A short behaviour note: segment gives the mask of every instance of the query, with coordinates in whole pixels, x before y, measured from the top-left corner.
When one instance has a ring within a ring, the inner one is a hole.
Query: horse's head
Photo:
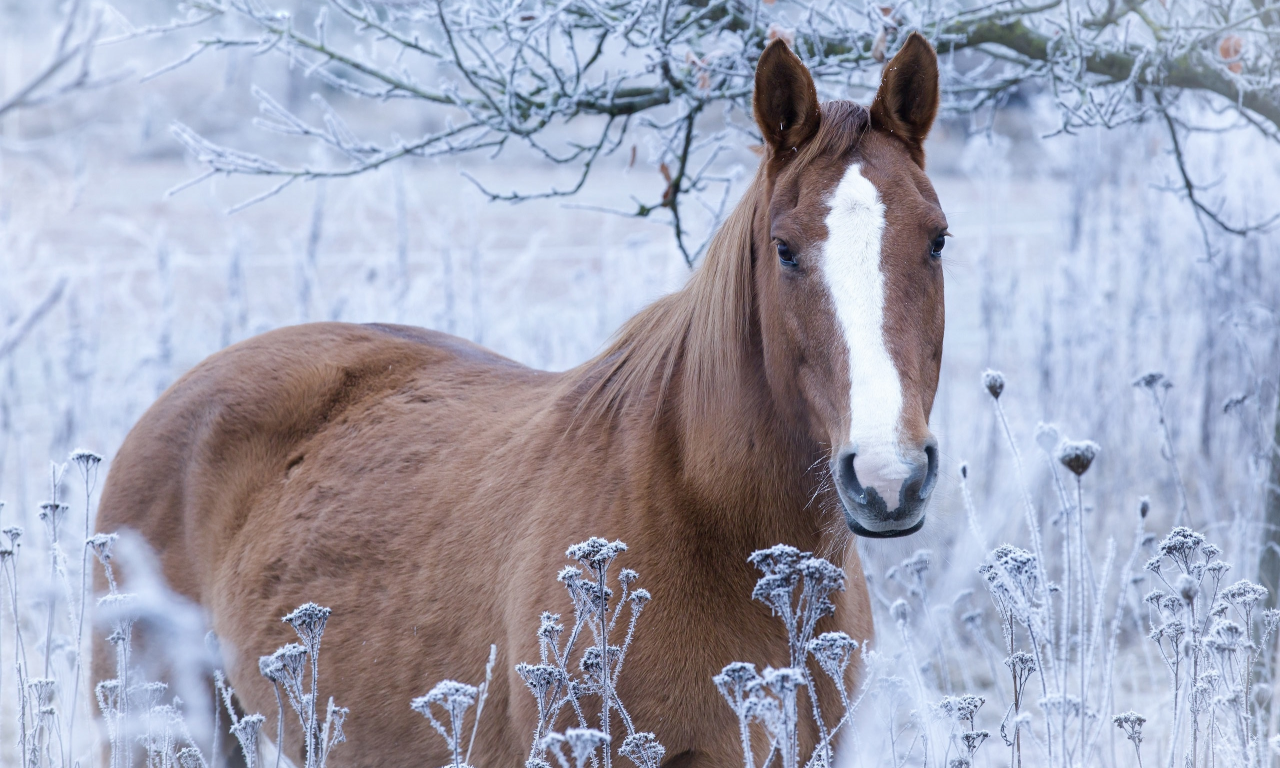
[[[763,53],[756,73],[754,111],[765,141],[766,206],[760,208],[755,224],[756,288],[769,386],[819,445],[830,446],[829,468],[850,529],[861,536],[888,537],[910,534],[921,528],[938,469],[937,444],[927,425],[938,381],[944,330],[943,275],[940,257],[948,224],[923,168],[923,143],[939,106],[937,55],[921,36],[913,34],[885,69],[882,84],[869,110],[847,101],[819,105],[811,75],[785,44],[775,41]]]

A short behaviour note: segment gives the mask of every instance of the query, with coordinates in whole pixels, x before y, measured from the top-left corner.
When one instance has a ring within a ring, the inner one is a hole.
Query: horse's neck
[[[695,508],[681,512],[698,516],[700,525],[760,548],[782,543],[835,555],[849,538],[841,517],[829,508],[834,500],[828,483],[822,487],[826,463],[820,448],[807,434],[770,389],[765,373],[764,353],[756,327],[736,341],[741,344],[734,368],[721,369],[714,379],[692,380],[683,361],[675,370],[660,429],[668,431],[653,445],[677,447],[679,461],[669,462],[678,476],[672,479],[682,487]]]
[[[714,410],[696,419],[673,419],[673,427],[678,433],[670,443],[680,446],[679,481],[688,490],[709,522],[726,532],[758,538],[763,547],[783,542],[804,548],[820,547],[826,521],[819,470],[825,467],[817,447],[793,424],[787,422],[768,390],[762,372],[763,361],[754,354],[743,357],[744,368],[735,381],[725,381],[715,389]],[[675,392],[677,401],[685,394],[682,387]]]

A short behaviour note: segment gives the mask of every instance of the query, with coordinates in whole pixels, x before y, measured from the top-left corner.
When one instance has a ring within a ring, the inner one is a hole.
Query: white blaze
[[[886,346],[884,329],[886,288],[881,266],[882,235],[885,224],[884,209],[875,186],[862,175],[860,163],[851,164],[829,199],[830,210],[825,220],[829,236],[824,246],[822,268],[847,348],[849,365],[850,445],[856,452],[855,470],[863,487],[876,487],[892,510],[897,504],[899,487],[911,468],[898,457],[898,427],[903,404],[899,374]]]

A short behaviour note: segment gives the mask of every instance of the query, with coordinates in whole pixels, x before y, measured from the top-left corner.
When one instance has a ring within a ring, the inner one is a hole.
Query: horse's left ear
[[[756,69],[753,103],[755,117],[766,144],[774,157],[783,158],[810,140],[817,131],[820,123],[820,110],[815,86],[809,71],[780,37],[770,43],[761,55]]]
[[[906,144],[915,162],[924,168],[923,144],[933,124],[939,105],[939,73],[936,53],[924,37],[913,32],[890,62],[885,67],[881,83],[870,109],[872,126],[889,132]]]

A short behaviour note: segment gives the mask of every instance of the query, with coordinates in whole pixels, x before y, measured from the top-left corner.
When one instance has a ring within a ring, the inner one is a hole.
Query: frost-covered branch
[[[573,183],[546,190],[506,190],[472,179],[490,199],[511,202],[579,193],[599,159],[630,143],[634,164],[638,132],[663,180],[650,200],[635,199],[630,216],[668,212],[683,253],[692,262],[703,246],[689,237],[687,197],[697,199],[710,225],[722,218],[733,178],[718,161],[731,131],[759,141],[749,113],[755,62],[769,40],[784,37],[804,60],[825,96],[867,99],[875,90],[882,64],[912,31],[922,32],[942,54],[944,105],[954,113],[989,114],[1019,88],[1048,94],[1059,113],[1058,133],[1178,113],[1186,94],[1205,94],[1272,139],[1280,138],[1279,1],[1053,0],[904,0],[893,5],[837,0],[422,0],[407,2],[332,0],[299,16],[260,0],[223,0],[191,6],[180,26],[211,22],[220,30],[202,38],[177,66],[211,50],[240,49],[280,56],[331,91],[373,104],[399,98],[422,102],[436,120],[418,136],[377,140],[358,136],[322,95],[313,96],[319,119],[301,118],[257,88],[262,128],[324,145],[328,158],[299,166],[214,144],[185,126],[174,127],[179,138],[208,169],[198,180],[217,173],[275,177],[267,196],[295,181],[357,175],[402,158],[501,151],[511,143],[522,145],[552,163],[574,167]],[[1209,219],[1229,232],[1237,229],[1215,215]]]
[[[60,24],[54,38],[54,44],[46,62],[37,73],[9,94],[0,94],[0,117],[12,111],[38,107],[61,100],[75,93],[91,90],[117,81],[121,75],[95,76],[92,67],[94,51],[100,40],[102,28],[102,11],[89,0],[71,0],[62,14]]]

